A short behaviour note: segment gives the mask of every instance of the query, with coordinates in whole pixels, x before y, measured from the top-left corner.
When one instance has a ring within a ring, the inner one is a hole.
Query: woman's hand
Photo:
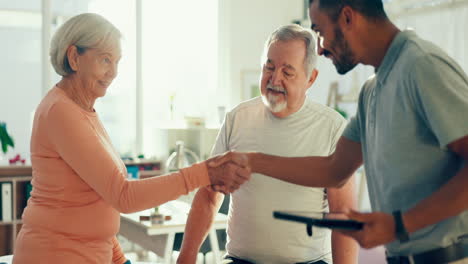
[[[216,156],[208,160],[207,161],[209,174],[212,185],[212,189],[226,194],[233,192],[238,189],[241,185],[250,179],[251,175],[251,171],[248,156],[244,153],[230,151],[220,155]]]

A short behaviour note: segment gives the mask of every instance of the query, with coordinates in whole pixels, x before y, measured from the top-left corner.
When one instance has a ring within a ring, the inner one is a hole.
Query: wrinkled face
[[[285,42],[281,41],[276,41],[270,44],[263,67],[260,86],[263,101],[273,114],[278,117],[285,117],[299,110],[302,106],[306,96],[306,92],[315,79],[316,74],[314,69],[313,78],[307,76],[304,66],[304,61],[306,53],[306,47],[304,42],[299,40],[293,40]]]
[[[348,42],[345,38],[338,22],[333,23],[327,14],[319,8],[319,1],[314,1],[310,6],[309,11],[310,19],[312,23],[311,29],[317,33],[318,40],[317,43],[317,51],[319,55],[322,55],[332,60],[333,64],[335,65],[336,69],[339,74],[344,74],[353,69],[357,65],[355,56]]]
[[[76,62],[77,62],[75,72],[81,83],[91,95],[91,96],[96,98],[104,96],[109,86],[117,75],[118,66],[121,56],[120,45],[117,44],[105,49],[95,48],[89,48],[83,53],[78,56]]]

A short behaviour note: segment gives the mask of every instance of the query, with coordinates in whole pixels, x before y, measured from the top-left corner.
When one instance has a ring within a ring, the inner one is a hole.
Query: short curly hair
[[[111,23],[103,17],[97,14],[91,13],[84,13],[73,17],[68,20],[57,30],[52,39],[51,42],[49,54],[52,65],[57,73],[62,76],[66,76],[74,72],[69,63],[67,55],[68,48],[73,45],[76,46],[79,54],[83,53],[89,48],[101,48],[105,49],[121,39],[121,32]]]

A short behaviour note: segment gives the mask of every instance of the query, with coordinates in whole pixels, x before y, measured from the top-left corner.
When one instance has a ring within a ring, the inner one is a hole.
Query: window
[[[136,154],[136,70],[136,8],[135,1],[121,0],[95,0],[89,2],[88,11],[100,14],[114,24],[122,33],[123,37],[121,42],[122,46],[122,57],[119,66],[119,71],[118,75],[109,88],[105,97],[97,100],[96,108],[113,144],[121,155],[132,155]]]
[[[157,146],[155,142],[155,130],[160,127],[183,127],[185,116],[203,117],[207,125],[218,120],[216,96],[218,77],[218,0],[182,1],[166,1],[144,0],[142,4],[142,49],[143,139],[143,152],[151,154]]]

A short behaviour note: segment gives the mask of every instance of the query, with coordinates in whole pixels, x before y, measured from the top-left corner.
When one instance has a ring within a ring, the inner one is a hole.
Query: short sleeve
[[[413,89],[416,96],[416,109],[430,128],[437,139],[441,148],[445,148],[450,143],[467,135],[468,133],[468,123],[466,117],[466,113],[468,113],[468,80],[466,75],[458,64],[448,57],[444,57],[431,54],[419,58],[415,63],[409,77]]]
[[[371,79],[369,79],[363,86],[360,93],[358,101],[358,105],[356,113],[350,120],[343,132],[342,135],[343,136],[351,141],[360,142],[362,141],[361,137],[362,137],[364,131],[361,131],[363,128],[362,124],[365,120],[364,115],[365,117],[365,113],[364,108],[365,110],[364,101],[365,93],[367,89],[366,87],[369,85]]]
[[[336,123],[338,124],[333,134],[331,144],[330,151],[329,155],[330,155],[335,151],[337,143],[342,135],[348,124],[346,120],[340,116],[340,118],[338,122]]]
[[[221,128],[218,134],[215,144],[212,149],[211,154],[213,156],[221,154],[229,150],[228,147],[228,137],[229,133],[228,132],[228,128],[232,127],[230,123],[232,119],[231,118],[229,113],[227,113]]]

